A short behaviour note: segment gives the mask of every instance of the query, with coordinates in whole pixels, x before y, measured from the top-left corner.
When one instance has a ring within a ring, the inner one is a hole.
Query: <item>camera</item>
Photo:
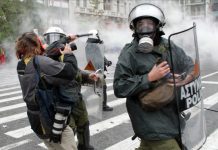
[[[77,47],[75,43],[71,43],[70,46],[71,50],[73,51],[77,50]],[[60,49],[63,51],[65,47],[64,43],[63,45],[62,43],[59,48]]]
[[[49,46],[46,50],[46,56],[47,56],[54,59],[54,60],[58,59],[58,58],[61,54],[60,50],[63,51],[66,45],[65,44],[61,44],[57,42],[54,46],[50,47]],[[71,51],[73,51],[77,50],[77,47],[75,43],[71,43],[70,45]]]

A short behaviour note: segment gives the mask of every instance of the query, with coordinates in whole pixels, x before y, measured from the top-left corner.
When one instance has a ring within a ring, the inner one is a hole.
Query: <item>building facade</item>
[[[194,19],[202,19],[206,18],[207,14],[207,1],[205,0],[182,0],[180,1],[183,7],[183,12],[184,16],[189,16]]]
[[[218,22],[218,0],[207,0],[207,11],[208,17],[214,21]]]
[[[80,19],[81,22],[86,22],[86,21],[91,19],[92,20],[98,21],[98,24],[105,25],[110,25],[111,23],[115,23],[119,25],[117,26],[121,25],[127,21],[127,19],[129,12],[133,7],[135,4],[136,3],[132,0],[70,0],[70,14],[74,16],[71,18],[75,18]]]
[[[120,26],[127,23],[128,15],[130,11],[136,4],[145,3],[150,3],[162,5],[167,4],[167,5],[172,4],[177,5],[180,7],[184,17],[188,16],[194,19],[203,19],[208,18],[218,20],[218,0],[36,0],[37,3],[42,4],[45,9],[43,11],[43,17],[46,18],[46,26],[54,25],[65,26],[71,23],[75,20],[81,24],[85,26],[88,22],[94,22],[101,25],[105,27],[108,25],[113,24]]]
[[[127,18],[130,10],[134,7],[136,1],[132,0],[37,0],[36,2],[40,4],[42,4],[45,9],[43,13],[45,18],[47,22],[47,26],[54,25],[64,26],[76,19],[77,22],[81,22],[81,26],[82,25],[88,21],[94,21],[99,23],[97,24],[108,25],[114,23],[118,24],[118,26],[123,24],[127,22]]]

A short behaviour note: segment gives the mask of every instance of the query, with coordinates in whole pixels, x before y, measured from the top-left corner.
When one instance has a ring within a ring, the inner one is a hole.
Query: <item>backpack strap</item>
[[[48,90],[46,84],[42,78],[41,74],[40,76],[41,70],[40,72],[40,67],[39,63],[38,58],[36,55],[33,59],[33,64],[35,69],[37,73],[36,72],[36,77],[37,83],[36,88],[39,88],[39,83],[43,84],[42,85],[42,86],[46,92],[45,92],[48,97]],[[45,107],[48,112],[49,112],[49,106],[46,105],[47,103],[42,97],[42,100],[45,105]],[[55,101],[53,104],[55,108]]]
[[[41,71],[38,58],[36,55],[33,59],[33,65],[37,73],[36,74],[36,78],[38,82],[39,84],[39,82],[42,83],[43,88],[46,90],[47,90],[47,88],[46,84],[42,78],[44,77],[41,75]],[[38,84],[37,85],[38,87]]]

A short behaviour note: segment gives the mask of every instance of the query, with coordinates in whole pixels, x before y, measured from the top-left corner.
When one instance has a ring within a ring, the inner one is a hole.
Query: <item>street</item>
[[[15,65],[10,68],[1,68],[0,73],[1,80],[0,87],[0,132],[1,136],[0,141],[0,150],[7,150],[11,149],[16,150],[45,150],[44,144],[35,136],[30,128],[27,117],[26,112],[26,106],[22,99],[21,92],[17,77]],[[94,147],[98,150],[129,150],[133,149],[139,145],[139,140],[135,139],[133,142],[130,138],[134,135],[128,114],[126,110],[125,99],[119,99],[114,96],[113,91],[113,77],[114,69],[113,65],[106,74],[107,76],[107,83],[108,105],[115,109],[111,112],[103,112],[103,116],[102,119],[97,119],[90,116],[90,122],[91,142]],[[204,67],[201,72],[203,97],[206,108],[218,111],[218,70],[206,69]],[[216,111],[205,110],[207,131],[207,141],[201,150],[218,150],[218,116]],[[115,66],[114,61],[113,64]]]

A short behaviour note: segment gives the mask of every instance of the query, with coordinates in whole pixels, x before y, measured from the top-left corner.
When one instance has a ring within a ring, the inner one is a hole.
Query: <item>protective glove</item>
[[[108,66],[107,64],[108,67],[112,65],[112,61],[108,61]]]

